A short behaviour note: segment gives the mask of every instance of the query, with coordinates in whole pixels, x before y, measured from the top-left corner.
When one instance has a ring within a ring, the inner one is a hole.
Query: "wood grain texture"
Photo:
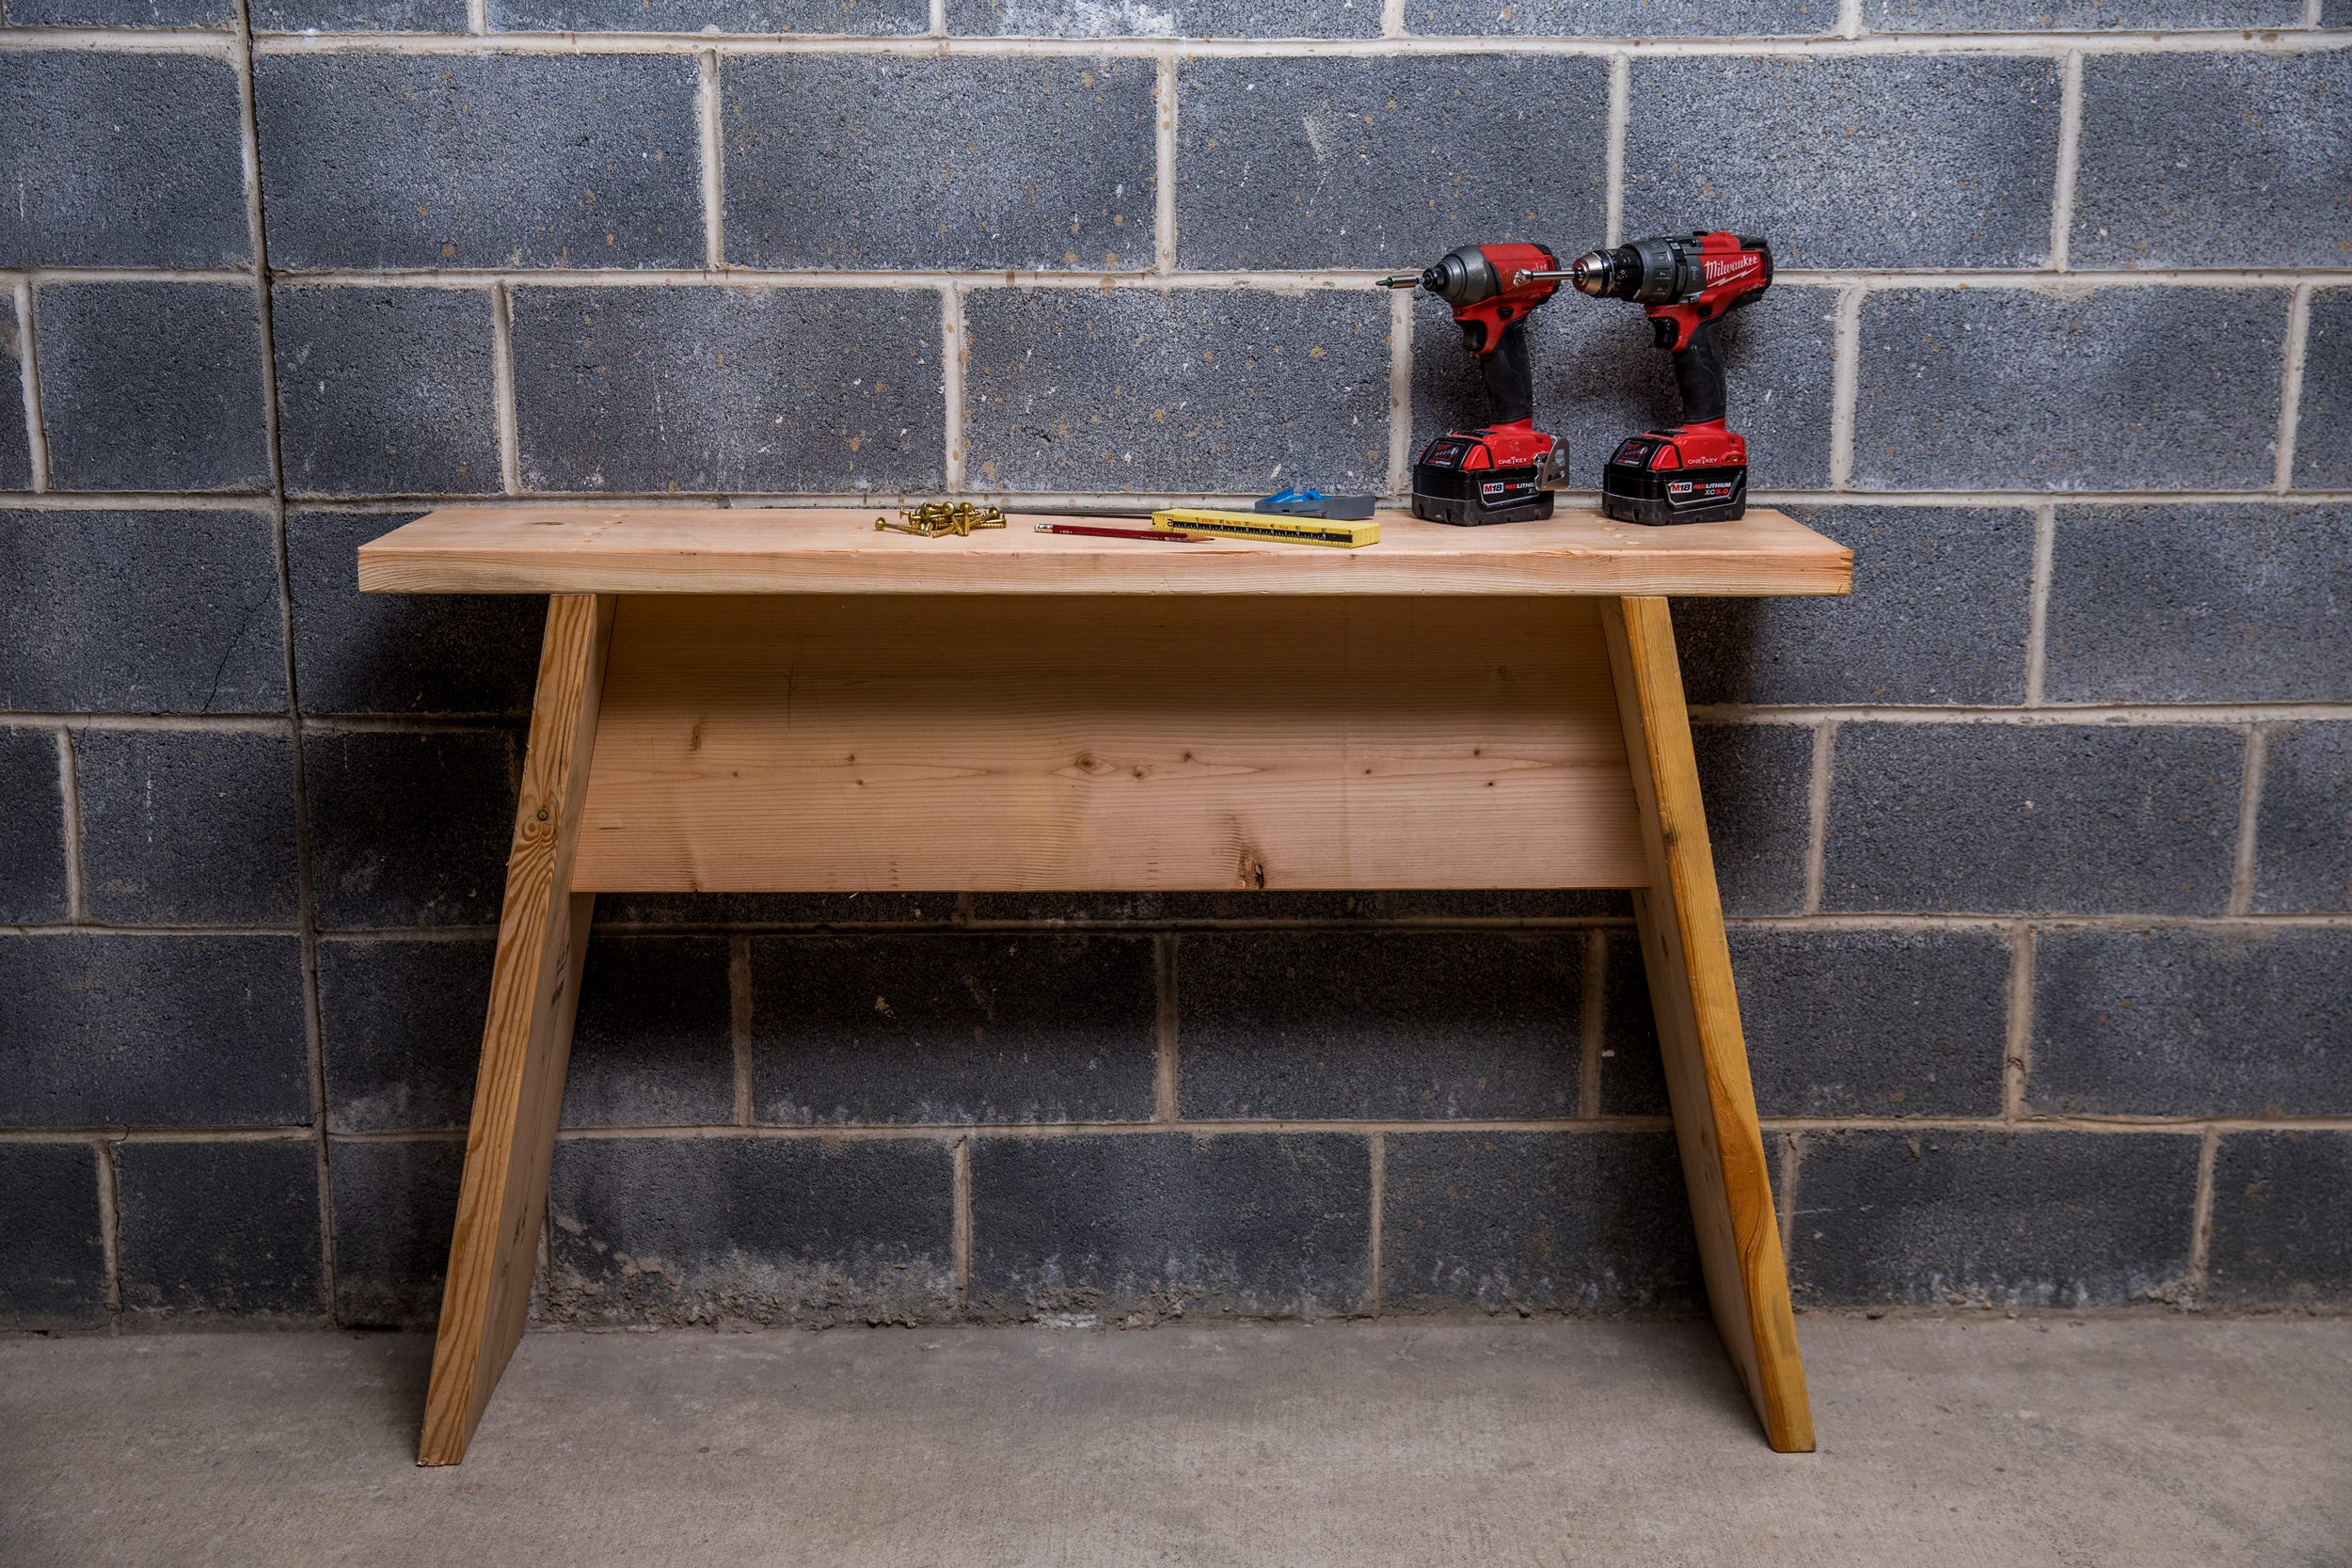
[[[1188,546],[1035,533],[1031,515],[1015,514],[1007,529],[937,540],[873,531],[874,509],[627,508],[564,503],[441,508],[360,547],[360,588],[376,593],[596,594],[1841,594],[1851,592],[1851,552],[1777,512],[1756,508],[1739,522],[1652,528],[1612,522],[1592,512],[1565,511],[1549,521],[1465,529],[1421,521],[1401,511],[1380,513],[1381,543],[1358,550],[1232,540]]]
[[[1107,890],[1635,886],[1648,879],[1600,624],[1602,600],[1562,598],[1355,598],[647,597],[624,598],[615,631],[575,883],[583,890]]]
[[[494,963],[494,974],[419,1453],[420,1465],[448,1465],[461,1460],[492,1390],[522,1332],[532,1278],[594,895],[571,888],[581,807],[598,725],[599,694],[616,607],[611,597],[558,596],[550,602]]]
[[[1628,597],[1603,618],[1640,813],[1649,887],[1635,895],[1636,912],[1683,1168],[1713,1318],[1775,1450],[1811,1451],[1815,1439],[1766,1158],[1757,1119],[1668,607],[1661,597]]]

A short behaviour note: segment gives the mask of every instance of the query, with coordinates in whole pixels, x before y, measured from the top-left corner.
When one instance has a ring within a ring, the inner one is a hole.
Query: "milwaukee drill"
[[[1551,251],[1537,244],[1513,243],[1457,247],[1423,272],[1381,278],[1375,286],[1391,289],[1422,287],[1451,306],[1469,350],[1478,359],[1488,395],[1490,422],[1482,428],[1444,433],[1428,444],[1413,469],[1413,514],[1424,519],[1463,526],[1551,517],[1554,490],[1566,481],[1567,443],[1534,430],[1532,370],[1525,336],[1525,318],[1555,293],[1562,273]]]
[[[1681,424],[1629,436],[1614,450],[1603,469],[1603,511],[1613,519],[1653,525],[1739,519],[1744,515],[1747,489],[1747,455],[1744,438],[1725,428],[1725,374],[1716,326],[1723,314],[1758,299],[1773,278],[1773,263],[1768,241],[1718,231],[1650,238],[1580,257],[1564,276],[1587,295],[1629,299],[1645,306],[1656,347],[1670,350],[1681,407]]]

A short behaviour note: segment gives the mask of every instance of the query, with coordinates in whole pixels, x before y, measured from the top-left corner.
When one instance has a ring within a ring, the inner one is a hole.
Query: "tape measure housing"
[[[1156,530],[1233,537],[1271,542],[1292,542],[1351,548],[1378,543],[1379,524],[1375,521],[1348,521],[1199,508],[1174,508],[1152,513],[1152,525]]]

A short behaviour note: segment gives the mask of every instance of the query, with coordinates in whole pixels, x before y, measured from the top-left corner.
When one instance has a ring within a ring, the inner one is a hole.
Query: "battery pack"
[[[1668,441],[1659,435],[1627,437],[1603,468],[1603,514],[1612,519],[1649,526],[1737,520],[1745,515],[1747,470],[1745,464],[1657,468],[1650,467]]]
[[[1554,513],[1554,497],[1547,480],[1556,483],[1565,466],[1565,445],[1554,446],[1554,473],[1547,473],[1544,463],[1507,467],[1468,467],[1471,461],[1486,462],[1487,448],[1480,434],[1451,433],[1431,441],[1413,468],[1412,511],[1421,519],[1459,526],[1473,526],[1550,518]]]

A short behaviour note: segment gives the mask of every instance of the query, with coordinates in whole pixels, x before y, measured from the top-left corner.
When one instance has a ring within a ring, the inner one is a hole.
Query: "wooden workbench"
[[[360,547],[363,592],[548,594],[550,598],[420,1462],[460,1461],[525,1320],[591,909],[597,891],[927,891],[1621,887],[1632,892],[1712,1316],[1774,1449],[1809,1450],[1814,1440],[1665,596],[1847,594],[1850,552],[1782,515],[1755,509],[1741,522],[1649,530],[1569,512],[1549,521],[1465,531],[1383,513],[1381,544],[1358,550],[1228,542],[1183,545],[1039,534],[1017,514],[1009,529],[934,540],[873,531],[874,511],[562,506],[443,508]]]

